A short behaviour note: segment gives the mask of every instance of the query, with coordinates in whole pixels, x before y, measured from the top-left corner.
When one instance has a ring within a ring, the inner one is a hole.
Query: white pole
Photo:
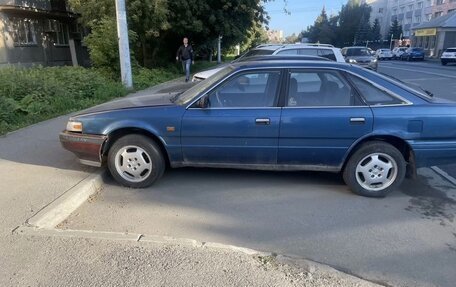
[[[217,53],[217,61],[219,65],[221,62],[221,42],[222,36],[219,36],[218,38]]]
[[[393,34],[391,34],[390,43],[390,50],[392,50],[392,46]]]
[[[117,27],[118,33],[119,52],[121,71],[121,76],[122,82],[126,88],[132,88],[132,78],[131,65],[129,44],[128,35],[128,31],[126,15],[125,0],[116,0]]]

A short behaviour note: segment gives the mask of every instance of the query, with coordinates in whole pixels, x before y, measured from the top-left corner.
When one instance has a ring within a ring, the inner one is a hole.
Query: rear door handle
[[[366,118],[360,117],[353,117],[355,118],[350,118],[350,123],[353,124],[364,124],[366,120],[364,119]]]
[[[270,119],[268,118],[258,118],[255,120],[256,124],[261,125],[269,125],[270,123]]]

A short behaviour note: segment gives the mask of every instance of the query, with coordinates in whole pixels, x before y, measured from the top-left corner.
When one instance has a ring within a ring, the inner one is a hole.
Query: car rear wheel
[[[112,175],[116,181],[125,186],[135,188],[143,188],[151,185],[163,175],[165,168],[165,161],[159,147],[150,139],[142,135],[133,134],[131,135],[127,135],[117,140],[110,149],[108,155],[108,167]]]
[[[384,197],[393,190],[400,186],[405,176],[406,164],[402,154],[393,146],[387,143],[378,141],[373,141],[362,145],[349,159],[343,173],[343,177],[345,182],[353,192],[359,195],[370,197]]]

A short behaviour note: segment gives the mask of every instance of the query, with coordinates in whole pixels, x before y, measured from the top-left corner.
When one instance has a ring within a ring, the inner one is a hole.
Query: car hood
[[[182,92],[173,92],[171,93],[142,94],[134,96],[127,97],[115,100],[81,111],[78,115],[83,115],[113,110],[133,108],[144,107],[157,106],[161,106],[174,105],[171,101],[172,98]]]
[[[357,61],[370,61],[374,58],[371,56],[349,56],[347,58],[349,59],[353,59]]]

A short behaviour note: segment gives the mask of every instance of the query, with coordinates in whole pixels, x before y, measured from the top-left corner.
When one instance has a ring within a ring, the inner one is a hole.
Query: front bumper
[[[103,145],[106,141],[108,137],[105,135],[93,135],[76,133],[64,131],[59,134],[60,141],[62,145],[65,149],[74,153],[79,159],[82,164],[100,167],[102,164],[102,151]]]
[[[442,63],[443,62],[448,62],[446,63],[454,62],[452,63],[456,62],[456,58],[441,58]]]

